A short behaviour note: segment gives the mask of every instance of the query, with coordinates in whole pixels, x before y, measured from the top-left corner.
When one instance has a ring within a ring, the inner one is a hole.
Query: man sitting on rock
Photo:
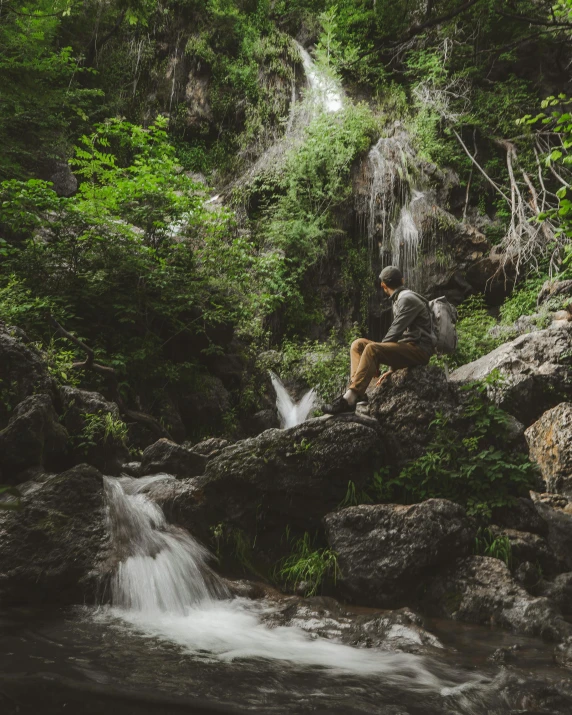
[[[322,411],[329,414],[336,414],[355,410],[357,404],[363,397],[380,364],[388,365],[389,369],[381,376],[376,385],[379,386],[394,370],[419,365],[426,365],[434,351],[431,320],[428,304],[420,296],[404,288],[404,279],[399,269],[393,266],[388,266],[382,270],[379,277],[384,291],[392,300],[393,321],[382,342],[377,343],[365,338],[359,338],[352,343],[350,352],[351,362],[351,375],[349,388],[344,395],[337,398],[330,404],[322,406]]]

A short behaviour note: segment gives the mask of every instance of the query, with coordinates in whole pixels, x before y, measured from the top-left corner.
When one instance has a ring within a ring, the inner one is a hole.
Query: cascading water
[[[160,507],[151,501],[146,492],[158,481],[175,479],[166,474],[138,479],[127,477],[105,479],[111,544],[115,564],[111,578],[111,607],[101,607],[95,617],[98,622],[128,625],[143,635],[174,643],[195,657],[207,662],[258,659],[287,662],[297,666],[321,666],[337,672],[353,673],[361,676],[382,675],[383,682],[406,688],[410,691],[423,690],[449,697],[452,682],[443,681],[427,668],[424,658],[410,654],[347,646],[321,637],[315,638],[297,626],[268,627],[263,619],[276,611],[276,606],[266,601],[253,601],[243,598],[231,599],[225,583],[206,565],[210,554],[187,532],[168,524]]]
[[[343,108],[343,92],[339,83],[333,76],[324,71],[319,69],[305,48],[297,42],[295,42],[301,57],[305,72],[309,90],[308,95],[312,104],[317,106],[327,112],[337,112]]]
[[[281,426],[285,429],[295,426],[304,422],[315,406],[317,397],[316,391],[312,389],[305,393],[298,403],[293,400],[280,379],[275,373],[270,372],[271,381],[277,396],[276,405],[280,420]]]

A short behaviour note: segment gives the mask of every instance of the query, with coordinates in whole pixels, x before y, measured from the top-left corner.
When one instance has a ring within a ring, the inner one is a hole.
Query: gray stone
[[[535,500],[535,506],[539,514],[545,521],[548,527],[548,531],[545,538],[550,548],[555,555],[566,567],[561,570],[572,570],[572,511],[571,507],[567,505],[564,509],[556,508],[540,500]]]
[[[411,602],[423,580],[438,567],[446,564],[457,557],[468,554],[475,538],[475,528],[462,507],[444,499],[432,499],[412,506],[394,505],[360,505],[329,514],[325,517],[324,522],[328,544],[337,554],[341,574],[338,580],[340,591],[355,602],[365,605],[388,607]]]
[[[572,626],[566,623],[558,610],[547,598],[530,596],[524,588],[513,579],[506,565],[498,559],[481,556],[471,556],[457,561],[447,569],[436,576],[427,589],[425,604],[427,608],[437,614],[460,621],[504,628],[523,635],[538,636],[558,642],[572,634]]]
[[[503,529],[493,525],[489,528],[495,537],[504,536],[510,541],[512,561],[514,567],[523,562],[528,562],[538,565],[545,575],[554,575],[567,569],[567,565],[563,562],[555,555],[546,539],[537,534],[505,528]]]
[[[63,197],[70,197],[77,191],[78,185],[78,181],[67,162],[58,162],[56,170],[51,176],[50,179],[53,185],[53,189],[58,196]]]
[[[437,410],[453,421],[459,414],[459,399],[456,387],[448,383],[444,371],[439,367],[429,366],[409,368],[397,371],[382,383],[380,387],[368,391],[369,397],[368,414],[377,420],[381,428],[382,437],[387,449],[387,454],[392,463],[403,464],[422,455],[433,436],[428,425],[434,420]]]
[[[538,595],[544,596],[554,603],[560,609],[564,615],[568,616],[572,615],[572,572],[569,572],[560,574],[550,581],[543,580],[537,590]]]
[[[521,421],[525,426],[529,426],[547,410],[553,407],[572,395],[572,323],[563,324],[521,336],[510,342],[502,345],[487,355],[454,371],[450,376],[452,383],[460,384],[486,378],[496,369],[503,380],[498,385],[490,390],[490,395],[498,405]]]
[[[29,396],[16,407],[6,428],[0,432],[0,466],[3,482],[10,484],[16,484],[23,480],[18,475],[29,467],[57,465],[59,460],[65,455],[68,437],[66,429],[60,424],[49,395],[42,394]]]
[[[493,509],[492,520],[494,524],[511,529],[524,532],[528,532],[544,536],[548,533],[548,525],[538,512],[533,501],[527,498],[519,497],[509,505]]]
[[[161,473],[171,474],[183,478],[195,477],[203,473],[207,460],[205,456],[185,448],[165,438],[162,438],[145,449],[143,453],[141,465],[141,475],[143,476]]]
[[[0,428],[6,425],[14,409],[23,400],[30,395],[45,393],[57,400],[56,384],[49,374],[46,364],[38,350],[28,343],[26,336],[21,330],[9,327],[0,321]]]
[[[546,486],[546,491],[561,494],[572,497],[572,402],[564,402],[544,413],[541,418],[529,427],[525,434],[531,457],[538,465]]]
[[[209,458],[217,455],[232,443],[229,440],[213,437],[198,443],[199,444],[187,447],[194,452]]]
[[[85,598],[93,598],[96,588],[96,568],[106,555],[107,541],[103,477],[95,468],[84,464],[57,475],[48,475],[22,486],[23,494],[21,509],[10,511],[0,510],[0,601],[3,605],[45,603],[83,603]]]
[[[540,305],[545,302],[557,298],[563,302],[565,302],[568,298],[572,299],[572,280],[557,281],[551,280],[547,280],[543,285],[538,295],[537,302]]]
[[[287,537],[296,538],[320,529],[322,517],[340,504],[346,495],[350,479],[358,491],[384,461],[378,431],[354,422],[314,419],[287,430],[269,430],[254,438],[243,440],[227,447],[218,455],[208,461],[204,475],[177,482],[173,480],[156,485],[150,491],[151,497],[162,505],[168,518],[175,523],[188,529],[204,542],[214,546],[211,529],[223,523],[226,530],[235,534],[241,532],[249,543],[256,543],[256,557],[264,566],[273,567],[277,559],[289,552],[291,548]]]

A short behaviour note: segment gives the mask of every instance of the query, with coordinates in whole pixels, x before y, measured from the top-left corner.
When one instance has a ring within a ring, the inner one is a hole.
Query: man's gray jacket
[[[428,304],[424,299],[404,287],[399,287],[391,296],[392,303],[393,321],[382,342],[413,342],[430,355],[434,352],[432,336],[432,327]]]

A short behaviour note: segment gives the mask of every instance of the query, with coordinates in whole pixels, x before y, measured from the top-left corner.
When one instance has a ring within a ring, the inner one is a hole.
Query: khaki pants
[[[351,375],[349,387],[360,395],[363,395],[377,371],[380,364],[386,365],[394,369],[398,369],[420,365],[426,365],[430,359],[430,355],[414,343],[406,342],[392,343],[394,342],[378,343],[361,337],[352,343],[350,352],[351,360]]]

